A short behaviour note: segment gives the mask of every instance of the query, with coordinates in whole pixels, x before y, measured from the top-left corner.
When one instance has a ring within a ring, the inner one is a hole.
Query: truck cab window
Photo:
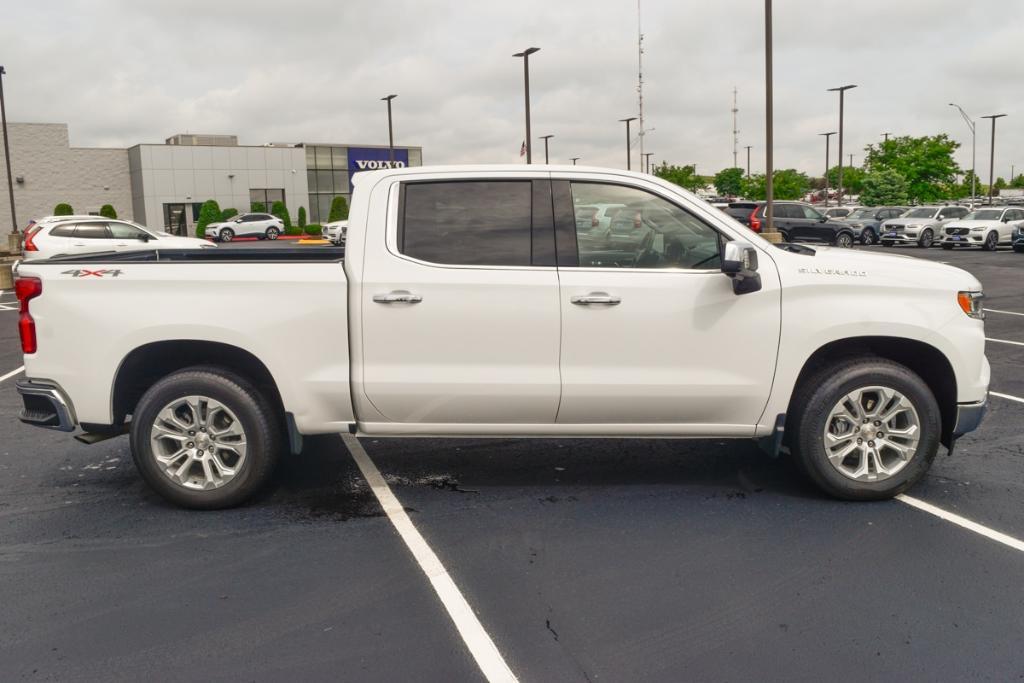
[[[486,180],[409,183],[404,188],[403,208],[399,230],[399,251],[408,256],[432,263],[456,265],[503,266],[531,266],[531,181]]]
[[[580,267],[658,269],[720,269],[720,234],[706,223],[674,204],[652,193],[636,188],[611,184],[584,182],[572,182],[571,189],[576,215],[577,244]],[[587,219],[590,206],[615,206],[608,219]]]

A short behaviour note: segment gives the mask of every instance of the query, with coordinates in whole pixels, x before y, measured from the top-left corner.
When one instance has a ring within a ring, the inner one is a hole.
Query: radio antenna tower
[[[734,161],[733,168],[738,168],[738,135],[737,116],[738,112],[737,99],[737,89],[734,85],[734,92],[733,90],[734,99],[732,111],[733,121],[733,153]]]
[[[637,88],[638,98],[639,145],[640,159],[644,159],[644,144],[645,132],[643,102],[643,72],[642,59],[644,51],[643,48],[643,39],[641,15],[641,0],[637,0],[638,32],[638,84]]]

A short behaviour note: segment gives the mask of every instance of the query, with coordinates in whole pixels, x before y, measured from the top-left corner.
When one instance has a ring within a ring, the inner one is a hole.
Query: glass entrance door
[[[183,236],[187,236],[188,230],[186,211],[186,204],[164,204],[164,221],[167,232],[176,235]]]

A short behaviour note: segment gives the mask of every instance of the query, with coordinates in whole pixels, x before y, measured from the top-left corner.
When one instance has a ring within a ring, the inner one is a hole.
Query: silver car
[[[899,217],[884,221],[880,226],[880,241],[883,246],[891,247],[897,244],[914,244],[925,249],[940,242],[943,227],[947,222],[962,218],[971,211],[965,206],[922,206],[911,209]]]
[[[880,224],[888,219],[898,217],[904,214],[908,209],[907,207],[883,206],[881,207],[865,207],[857,208],[848,215],[845,221],[853,230],[857,238],[862,244],[869,245],[876,243],[878,239]]]

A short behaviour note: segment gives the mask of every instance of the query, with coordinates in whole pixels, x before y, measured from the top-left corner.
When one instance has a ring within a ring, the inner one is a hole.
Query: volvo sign
[[[351,192],[351,180],[354,174],[363,171],[393,168],[405,168],[409,165],[408,149],[394,149],[394,161],[391,161],[391,156],[388,148],[359,148],[349,147],[348,152],[348,161]]]

